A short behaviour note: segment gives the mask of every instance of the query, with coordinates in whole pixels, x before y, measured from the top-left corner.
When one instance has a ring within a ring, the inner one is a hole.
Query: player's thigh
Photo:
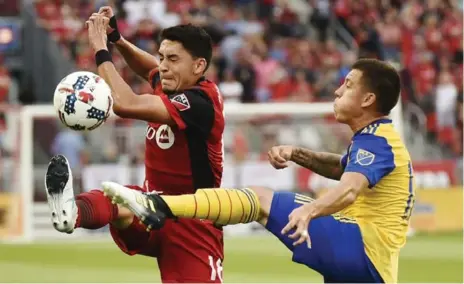
[[[125,253],[129,255],[133,255],[137,254],[149,256],[153,257],[157,257],[158,253],[159,243],[159,231],[146,231],[146,226],[140,222],[140,221],[137,217],[133,216],[132,222],[130,224],[126,229],[121,229],[114,225],[110,224],[110,232],[114,241],[121,250]],[[136,186],[126,185],[126,187],[139,191],[143,191],[142,187]]]
[[[290,239],[287,235],[282,235],[281,231],[288,222],[288,215],[296,208],[307,202],[311,202],[312,198],[290,192],[276,192],[273,197],[271,208],[266,228],[281,240],[293,253],[293,261],[307,266],[321,273],[329,282],[381,282],[377,272],[368,258],[365,253],[362,237],[359,227],[354,220],[341,216],[337,217],[331,216],[320,217],[311,221],[309,227],[309,233],[311,240],[311,249],[305,243],[295,247],[293,244],[294,240]]]
[[[248,188],[252,189],[257,196],[259,200],[260,208],[260,213],[259,218],[257,222],[264,226],[266,226],[268,219],[269,214],[271,207],[274,192],[270,189],[265,187],[260,187],[254,186]]]
[[[223,235],[222,230],[215,227],[208,221],[203,222],[199,220],[180,219],[176,222],[168,219],[162,231],[160,250],[158,260],[162,281],[166,283],[170,282],[221,283],[223,271],[222,264],[224,258],[223,247]]]

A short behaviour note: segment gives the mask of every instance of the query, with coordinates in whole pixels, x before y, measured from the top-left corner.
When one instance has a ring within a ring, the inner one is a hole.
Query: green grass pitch
[[[160,282],[159,275],[155,259],[139,256],[129,257],[122,253],[112,242],[76,243],[61,241],[54,244],[12,245],[0,244],[0,282],[132,282]],[[226,257],[224,265],[224,282],[321,282],[322,278],[318,274],[303,266],[292,263],[290,254],[283,245],[271,236],[258,236],[246,238],[229,238],[225,239]],[[421,235],[410,238],[402,252],[399,267],[399,282],[463,282],[463,257],[462,234],[449,234],[447,235]]]

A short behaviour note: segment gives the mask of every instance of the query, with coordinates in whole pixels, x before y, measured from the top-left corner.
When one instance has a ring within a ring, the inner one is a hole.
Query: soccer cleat
[[[152,229],[161,229],[164,225],[166,219],[169,218],[175,219],[175,217],[161,196],[156,193],[146,193],[128,188],[113,182],[103,182],[102,185],[104,193],[112,202],[114,204],[119,204],[131,210],[147,228],[148,232]]]
[[[75,202],[73,190],[73,182],[72,173],[67,160],[63,155],[57,155],[51,158],[45,178],[45,185],[48,204],[51,212],[51,219],[55,229],[61,232],[72,233],[74,229],[78,214],[78,210]]]

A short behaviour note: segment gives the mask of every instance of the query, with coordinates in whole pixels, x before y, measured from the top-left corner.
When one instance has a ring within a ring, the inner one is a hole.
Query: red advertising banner
[[[413,162],[413,167],[415,176],[415,180],[417,188],[447,188],[451,186],[457,185],[457,179],[456,175],[457,171],[456,166],[456,162],[451,160],[444,160],[440,161],[425,161]]]
[[[413,166],[415,178],[416,187],[425,189],[430,188],[440,188],[445,189],[457,185],[456,168],[456,161],[446,160],[444,161],[425,161],[413,162]],[[331,180],[316,174],[304,168],[297,168],[297,185],[299,189],[303,191],[314,192],[329,188],[335,185],[338,181]]]

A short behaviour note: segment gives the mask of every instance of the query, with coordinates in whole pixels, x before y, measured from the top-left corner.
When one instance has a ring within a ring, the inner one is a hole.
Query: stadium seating
[[[155,53],[158,45],[157,36],[162,28],[173,24],[190,22],[203,25],[211,34],[215,43],[214,62],[207,74],[208,78],[217,82],[222,87],[226,102],[237,100],[237,96],[228,91],[235,84],[241,85],[239,100],[245,102],[289,101],[304,102],[327,101],[357,56],[375,57],[391,61],[402,73],[404,85],[403,102],[419,105],[427,118],[427,129],[433,141],[446,147],[453,145],[454,155],[462,155],[461,147],[454,146],[461,143],[459,128],[462,118],[456,115],[457,119],[445,125],[439,124],[440,116],[436,109],[436,97],[443,92],[454,102],[447,107],[457,114],[462,105],[462,7],[458,7],[457,1],[433,1],[429,0],[403,1],[351,1],[347,0],[291,1],[218,1],[208,0],[158,1],[154,2],[125,0],[113,2],[118,15],[122,34],[143,49]],[[93,54],[88,45],[83,23],[90,13],[98,9],[85,1],[37,0],[36,5],[39,23],[50,31],[79,69],[94,71]],[[115,62],[121,73],[137,92],[150,92],[149,86],[131,73],[118,54],[114,53]],[[344,29],[355,40],[351,50],[346,50],[339,42],[339,38],[331,36],[336,21],[339,29]],[[449,86],[437,80],[443,75],[450,75],[454,83]],[[439,92],[440,87],[445,87],[445,91]],[[95,1],[97,6],[103,1]]]

